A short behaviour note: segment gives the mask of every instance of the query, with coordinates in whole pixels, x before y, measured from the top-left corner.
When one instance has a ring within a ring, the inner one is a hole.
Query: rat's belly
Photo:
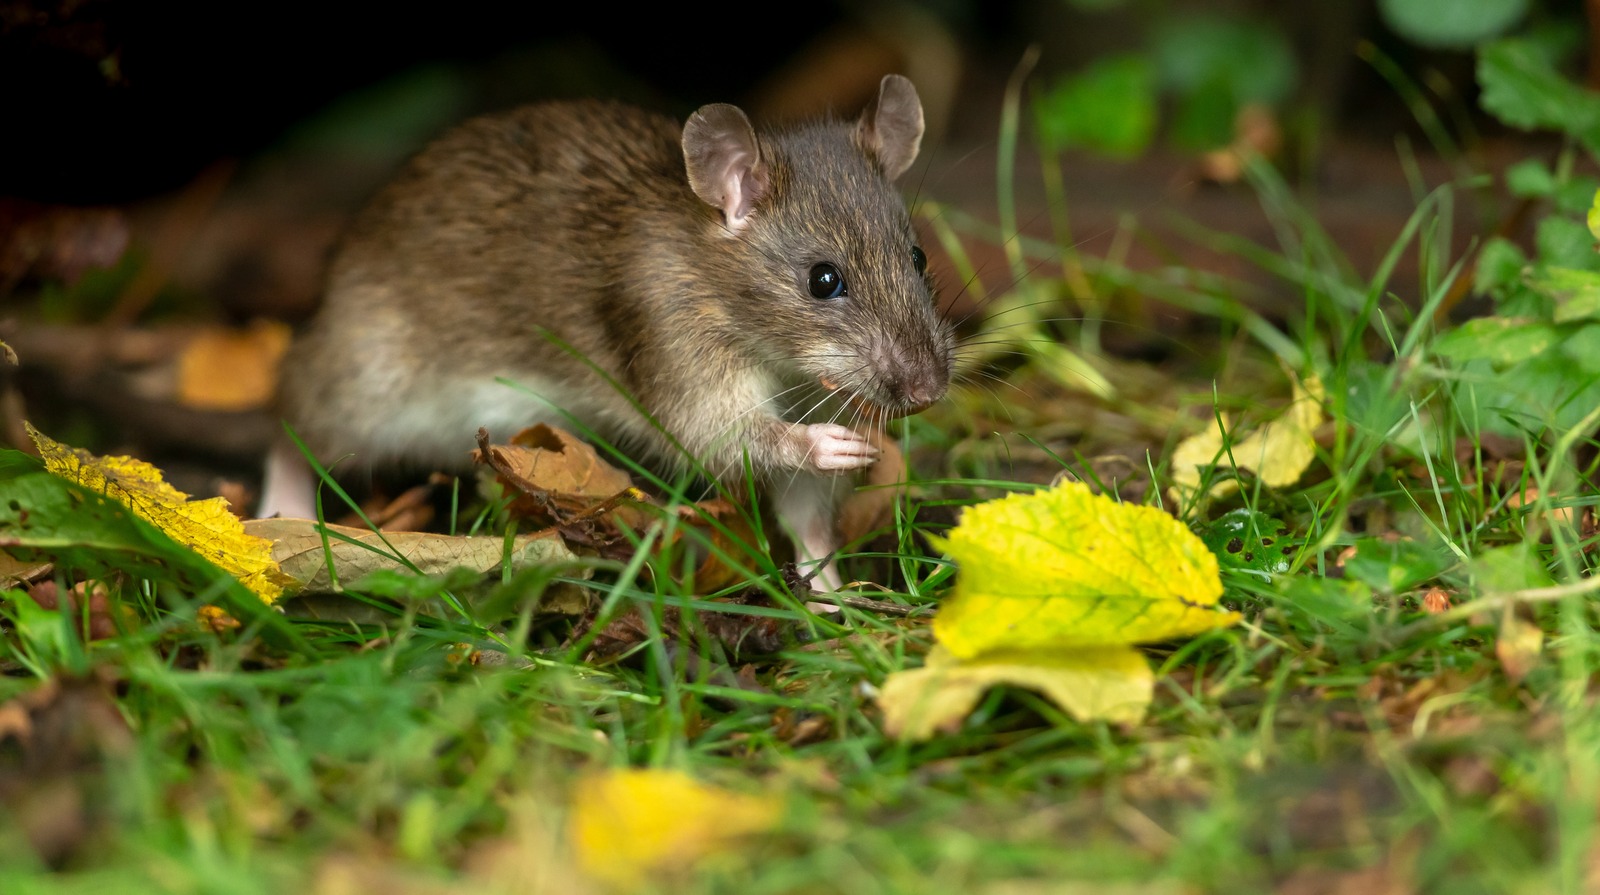
[[[503,382],[492,378],[457,379],[431,382],[427,388],[414,389],[372,423],[364,437],[369,450],[381,457],[445,469],[460,469],[470,465],[477,428],[486,427],[493,438],[504,439],[526,427],[542,422],[566,427],[565,396],[555,382],[524,374]]]

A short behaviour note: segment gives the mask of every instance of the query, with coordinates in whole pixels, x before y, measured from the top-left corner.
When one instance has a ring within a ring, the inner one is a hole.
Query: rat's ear
[[[864,110],[856,126],[857,139],[862,148],[874,157],[889,180],[895,180],[911,166],[917,156],[924,130],[924,115],[917,92],[911,81],[901,75],[891,74],[882,79],[878,96]]]
[[[769,184],[767,168],[762,162],[755,133],[747,117],[738,107],[727,104],[711,104],[698,109],[685,124],[683,135],[683,149],[689,182],[694,192],[708,204],[721,210],[730,229],[738,231],[745,227],[755,204],[767,190]]]

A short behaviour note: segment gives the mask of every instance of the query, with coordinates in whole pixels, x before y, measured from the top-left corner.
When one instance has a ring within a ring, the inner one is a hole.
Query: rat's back
[[[664,117],[613,103],[586,101],[537,105],[470,120],[428,146],[357,217],[332,262],[324,305],[286,357],[279,399],[284,417],[320,458],[356,453],[360,462],[458,468],[466,463],[477,426],[508,432],[538,421],[561,421],[556,406],[604,421],[614,400],[581,383],[593,373],[572,351],[611,371],[625,362],[598,333],[599,296],[616,277],[641,211],[661,213],[688,202],[679,125]],[[496,381],[515,380],[520,390]]]

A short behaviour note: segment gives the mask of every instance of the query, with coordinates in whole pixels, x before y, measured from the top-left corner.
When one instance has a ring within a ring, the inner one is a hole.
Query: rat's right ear
[[[683,149],[689,182],[694,192],[705,202],[723,212],[728,227],[736,233],[746,226],[755,204],[769,186],[767,168],[762,162],[754,130],[745,114],[735,106],[727,104],[710,104],[696,111],[686,123],[683,134]]]
[[[923,110],[916,89],[910,80],[901,75],[892,74],[882,77],[879,93],[863,112],[857,123],[856,134],[859,144],[874,157],[889,180],[895,180],[911,167],[918,153],[925,128]]]

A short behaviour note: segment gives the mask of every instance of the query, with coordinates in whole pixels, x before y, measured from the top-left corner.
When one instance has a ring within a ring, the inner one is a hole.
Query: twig
[[[911,606],[866,598],[827,593],[811,593],[806,598],[809,602],[827,603],[860,610],[901,617],[912,615],[925,607]]]

